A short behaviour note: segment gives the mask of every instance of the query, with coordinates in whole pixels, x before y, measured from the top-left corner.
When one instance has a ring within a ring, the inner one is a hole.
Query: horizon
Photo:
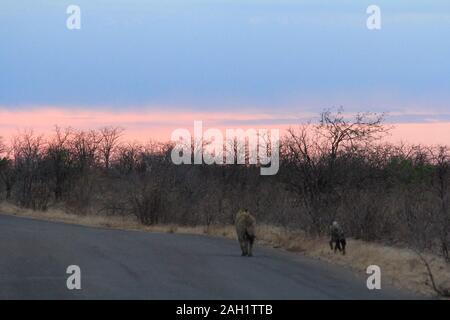
[[[195,121],[203,121],[203,131],[210,129],[218,129],[224,136],[227,129],[241,129],[245,130],[252,129],[258,130],[265,129],[269,130],[277,128],[280,132],[280,137],[284,137],[289,129],[296,129],[307,124],[318,125],[319,115],[305,115],[301,118],[294,118],[297,122],[287,118],[282,120],[286,122],[278,125],[269,124],[273,120],[266,114],[257,115],[251,114],[240,114],[240,119],[233,119],[231,114],[205,114],[197,113],[178,115],[177,121],[173,121],[174,113],[162,113],[145,115],[138,113],[116,114],[110,115],[109,121],[104,121],[105,113],[100,112],[90,113],[85,111],[72,113],[59,110],[47,109],[36,114],[35,112],[18,112],[10,113],[0,110],[0,137],[7,143],[15,137],[32,132],[34,136],[41,136],[47,139],[55,135],[55,128],[85,131],[98,130],[109,127],[120,128],[122,132],[120,140],[124,142],[130,142],[143,144],[154,141],[163,143],[170,142],[172,133],[178,129],[187,129],[192,135]],[[382,122],[390,130],[378,141],[396,145],[401,144],[434,146],[439,145],[450,146],[448,134],[450,127],[450,122],[416,123],[398,123],[388,122],[389,116]],[[7,121],[12,118],[19,125],[10,125]],[[40,116],[41,125],[36,125],[36,121]],[[56,118],[59,122],[53,123]]]

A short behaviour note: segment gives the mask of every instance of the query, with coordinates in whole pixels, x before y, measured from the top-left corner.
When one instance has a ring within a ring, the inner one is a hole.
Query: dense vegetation
[[[382,123],[383,116],[372,114],[360,114],[348,121],[342,111],[334,112],[325,111],[317,124],[304,124],[290,130],[281,141],[279,174],[272,176],[261,176],[259,168],[253,165],[174,165],[171,160],[172,143],[150,142],[146,144],[128,143],[121,140],[122,130],[118,128],[84,131],[56,128],[54,135],[47,138],[28,132],[21,133],[7,141],[0,139],[0,198],[23,207],[46,211],[50,207],[61,207],[76,214],[135,215],[143,224],[172,223],[188,225],[232,223],[235,213],[241,208],[247,208],[257,216],[258,221],[303,231],[311,235],[323,234],[333,220],[340,220],[349,236],[366,240],[407,245],[422,251],[433,251],[449,261],[450,231],[450,152],[446,146],[395,145],[383,142],[383,137],[390,129]]]

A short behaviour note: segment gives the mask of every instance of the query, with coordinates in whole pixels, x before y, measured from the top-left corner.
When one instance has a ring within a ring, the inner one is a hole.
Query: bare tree
[[[443,256],[448,263],[450,262],[449,249],[450,251],[450,151],[448,147],[444,146],[439,146],[430,150],[430,151],[435,171],[433,182],[433,186],[439,203],[436,216],[437,220],[435,225],[437,226],[436,234],[438,235],[441,247],[441,252]]]
[[[2,155],[6,150],[6,146],[3,140],[3,138],[4,137],[0,136],[0,156],[2,156]]]
[[[119,140],[124,130],[118,127],[106,127],[101,129],[100,130],[101,140],[99,144],[99,150],[105,169],[110,169],[110,163],[112,155],[116,150],[118,145]]]
[[[18,174],[20,178],[19,202],[22,206],[35,209],[46,209],[48,204],[49,198],[46,181],[46,174],[45,169],[42,165],[42,160],[43,150],[45,143],[43,136],[34,135],[33,131],[26,131],[15,137],[13,141],[13,149],[15,165]]]
[[[436,281],[435,276],[432,269],[430,264],[423,254],[418,250],[416,248],[414,251],[418,256],[419,258],[426,268],[427,272],[429,278],[431,283],[431,287],[435,292],[438,296],[443,297],[449,298],[450,296],[450,288],[447,288],[442,285],[439,285]]]
[[[139,161],[139,157],[143,151],[142,145],[135,143],[130,143],[126,144],[123,144],[117,147],[117,155],[115,165],[118,171],[122,174],[130,174],[136,170]]]
[[[352,149],[362,145],[368,143],[378,140],[385,136],[391,128],[383,123],[385,114],[369,113],[371,112],[361,113],[357,113],[352,117],[346,116],[342,107],[335,112],[328,110],[322,112],[319,126],[316,129],[327,141],[326,145],[329,149],[330,159],[336,159],[338,153],[343,147]]]
[[[6,191],[6,200],[10,200],[11,198],[12,189],[16,180],[15,177],[15,173],[13,169],[13,162],[10,158],[9,154],[11,149],[8,149],[6,145],[3,141],[3,137],[0,137],[0,179],[3,183]]]
[[[383,115],[371,114],[356,114],[353,119],[347,119],[340,108],[335,114],[328,110],[322,113],[320,122],[316,125],[309,124],[301,126],[296,130],[292,128],[288,130],[287,136],[283,144],[283,154],[287,170],[286,181],[289,188],[298,194],[303,207],[306,211],[312,224],[312,232],[317,233],[324,231],[327,224],[336,216],[338,207],[346,190],[345,178],[342,171],[336,168],[338,158],[346,160],[357,157],[360,148],[375,140],[379,139],[390,129],[382,124]]]
[[[72,158],[70,147],[70,140],[73,135],[73,131],[70,127],[63,130],[57,126],[55,128],[55,134],[52,140],[49,141],[47,150],[46,151],[46,155],[52,168],[51,173],[54,179],[54,183],[53,190],[56,201],[60,201],[67,186],[69,177],[71,172]]]
[[[84,170],[96,166],[98,162],[98,155],[99,145],[102,139],[101,135],[99,135],[97,131],[93,130],[88,131],[78,131],[74,133],[74,137],[71,140],[71,149],[74,156],[76,160],[76,164],[80,170]]]

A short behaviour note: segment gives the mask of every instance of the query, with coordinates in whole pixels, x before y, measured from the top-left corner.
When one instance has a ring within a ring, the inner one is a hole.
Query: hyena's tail
[[[253,223],[246,227],[246,229],[245,234],[248,240],[252,242],[253,243],[256,237],[255,231],[255,227],[254,223]]]

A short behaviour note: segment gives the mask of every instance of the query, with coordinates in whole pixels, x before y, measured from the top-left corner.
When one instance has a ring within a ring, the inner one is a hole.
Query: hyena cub
[[[332,251],[334,249],[335,254],[336,253],[338,249],[344,256],[346,252],[346,240],[344,232],[340,225],[339,226],[338,222],[334,221],[331,226],[330,228],[330,232],[331,238],[329,244]]]
[[[253,243],[255,239],[255,229],[256,221],[254,217],[250,214],[248,210],[240,210],[236,217],[236,230],[238,238],[239,243],[242,251],[242,256],[252,256],[252,249]]]

